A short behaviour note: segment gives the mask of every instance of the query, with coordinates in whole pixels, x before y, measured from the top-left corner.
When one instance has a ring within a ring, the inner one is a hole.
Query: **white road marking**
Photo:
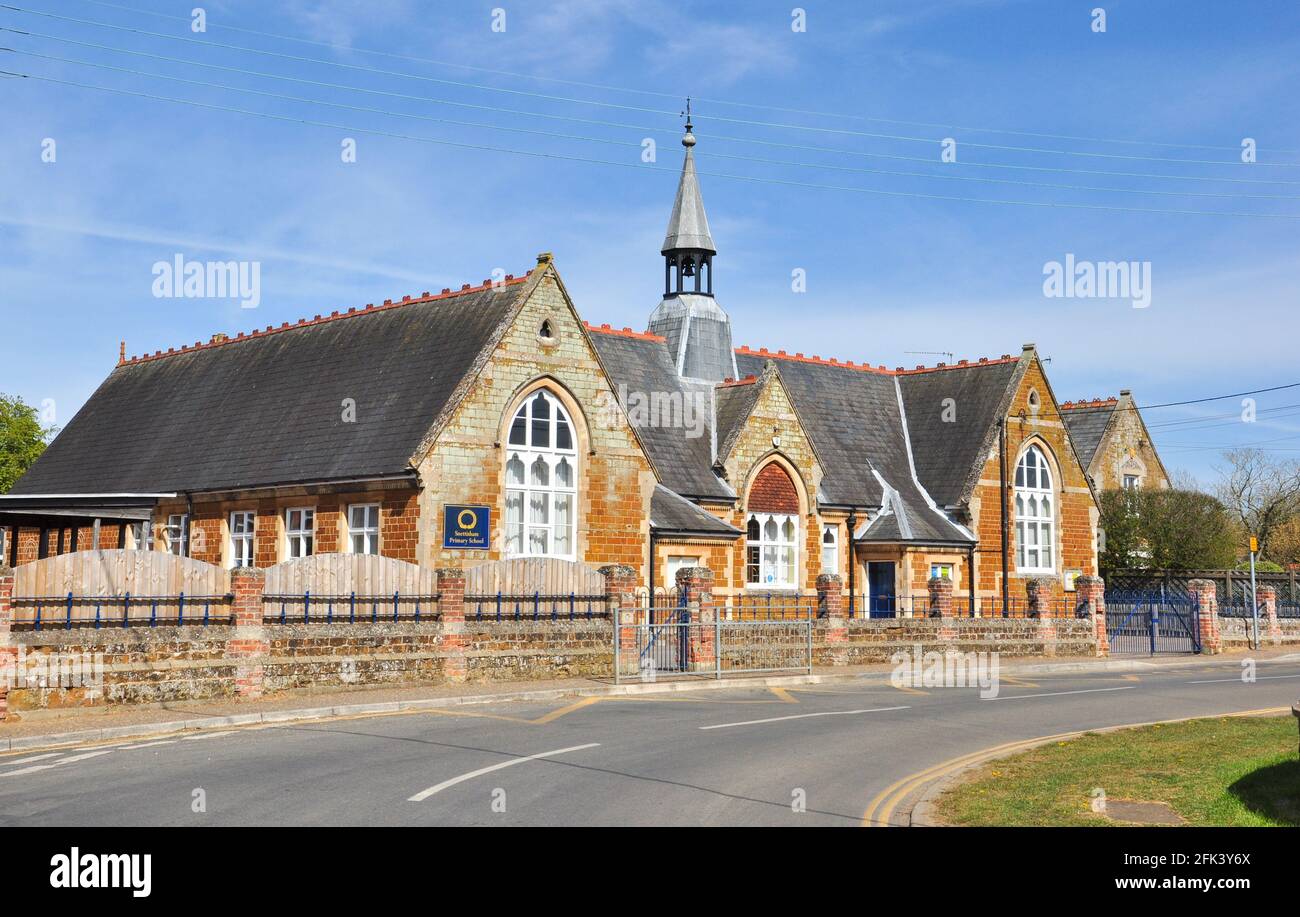
[[[152,742],[132,745],[122,746],[119,747],[120,750],[132,750],[155,747],[157,746],[173,744],[177,740],[164,740]]]
[[[791,715],[697,727],[701,730],[710,730],[742,726],[762,724],[807,718],[830,716],[842,716],[909,709],[909,706],[897,706],[840,711],[831,711]]]
[[[105,749],[72,756],[47,764],[37,765],[16,770],[0,773],[0,778],[10,777],[28,774],[41,771],[71,763],[111,753],[114,749]]]
[[[530,761],[552,757],[558,755],[590,748],[598,747],[600,743],[589,743],[581,745],[515,758],[460,775],[438,784],[409,797],[408,802],[420,802],[450,787],[485,774]]]
[[[29,763],[60,756],[64,752],[52,752],[49,753],[26,757],[11,761],[0,761],[0,766],[10,766]]]
[[[1241,682],[1245,683],[1239,675],[1238,677],[1221,679],[1189,681],[1187,684],[1203,684],[1220,683]],[[1300,678],[1300,674],[1290,674],[1288,675],[1256,676],[1254,680],[1284,679],[1295,678]]]
[[[188,741],[202,740],[225,736],[233,734],[235,730],[224,731],[209,733],[204,733],[183,737],[183,740]]]
[[[1021,695],[1002,695],[995,697],[981,698],[984,700],[993,701],[1013,699],[1020,699],[1050,697],[1105,692],[1136,689],[1136,684],[1127,686],[1075,690],[1071,691],[1040,693]]]

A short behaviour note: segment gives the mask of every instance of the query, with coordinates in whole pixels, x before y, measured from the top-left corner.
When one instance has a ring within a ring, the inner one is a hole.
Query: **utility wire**
[[[17,49],[0,48],[0,50],[40,59],[102,69],[125,74],[222,90],[253,94],[285,101],[318,105],[380,115],[583,142],[601,143],[641,148],[641,142],[569,134],[503,125],[428,116],[274,93],[259,89],[185,78]],[[709,153],[713,157],[771,165],[901,177],[1002,184],[1070,191],[1220,198],[1300,201],[1300,195],[1237,194],[1224,192],[1206,192],[1088,186],[985,177],[855,167],[781,160],[716,152]],[[163,60],[233,71],[243,74],[328,86],[315,81],[169,58]],[[363,92],[382,92],[345,86],[338,87]],[[400,96],[412,100],[427,101],[420,96]]]
[[[1180,432],[1187,429],[1200,429],[1202,423],[1211,426],[1229,426],[1242,422],[1239,411],[1231,413],[1211,415],[1156,422],[1148,425],[1148,429],[1165,429],[1171,432]],[[1288,416],[1300,409],[1300,404],[1291,404],[1256,410],[1257,415],[1269,415]],[[1220,421],[1227,421],[1227,423],[1217,423]]]
[[[0,3],[0,8],[82,25],[87,25],[151,37],[274,57],[302,63],[309,63],[493,92],[504,93],[569,104],[588,105],[647,113],[677,116],[678,112],[492,86],[351,64],[175,35],[66,16]],[[1156,157],[981,143],[962,140],[963,145],[981,149],[991,149],[1036,154],[1079,156],[1094,158],[1203,165],[1242,165],[1240,161],[1204,160],[1169,157]],[[880,133],[727,117],[714,115],[713,121],[804,132],[812,132],[933,145],[939,142],[933,138]],[[1251,165],[1279,168],[1300,168],[1300,163],[1257,163]]]
[[[1239,147],[1220,145],[1176,143],[1133,139],[1058,134],[1042,132],[887,118],[769,105],[706,97],[693,96],[694,101],[749,109],[877,123],[889,123],[983,133],[992,133],[1078,142],[1122,144],[1157,147],[1216,150],[1239,152]],[[680,99],[685,93],[680,94],[515,72],[355,46],[308,39],[209,21],[208,27],[324,48],[349,53],[361,53],[408,61],[462,69],[496,75],[612,92],[620,92],[663,98]],[[189,23],[190,18],[98,0],[82,0],[87,3],[127,12]],[[1300,150],[1269,149],[1275,153],[1298,154]]]
[[[553,113],[518,109],[327,82],[192,60],[1,26],[0,31],[110,52],[246,75],[335,89],[498,113],[663,134],[677,134],[678,128],[653,127]],[[944,169],[959,166],[1066,174],[1078,174],[1166,180],[1275,185],[1300,185],[1300,180],[1272,179],[1249,179],[1224,177],[1132,172],[966,161],[943,163]],[[775,141],[759,138],[724,135],[696,128],[695,135],[711,140],[861,157],[939,165],[935,158],[882,153]],[[103,66],[81,62],[89,66]]]
[[[1204,403],[1284,390],[1300,387],[1300,381],[1261,389],[1173,402],[1125,408],[1106,406],[1067,409],[1068,417],[1086,413],[1129,411],[1141,411]]]
[[[27,73],[10,73],[16,76],[57,85],[68,86],[281,121],[471,150],[503,153],[548,159],[673,173],[677,175],[678,169],[654,165],[597,159],[564,154],[460,142],[269,113],[67,80]],[[1160,215],[1209,216],[1225,216],[1300,221],[1300,215],[1237,211],[1207,211],[1184,209],[1139,208],[1087,203],[1030,201],[1015,199],[977,198],[827,184],[700,170],[696,170],[699,175],[765,184],[898,198],[907,198],[962,203],[990,204]]]

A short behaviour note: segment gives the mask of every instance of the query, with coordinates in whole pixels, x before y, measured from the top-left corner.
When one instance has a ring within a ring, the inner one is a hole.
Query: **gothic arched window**
[[[512,420],[507,444],[506,473],[505,553],[508,557],[541,556],[573,559],[576,545],[577,485],[578,460],[573,425],[559,401],[548,391],[540,390],[525,399]]]
[[[1037,446],[1031,446],[1024,452],[1017,465],[1015,475],[1015,516],[1017,551],[1016,555],[1017,569],[1024,572],[1051,572],[1055,570],[1054,555],[1054,512],[1056,495],[1053,487],[1052,474],[1045,456]]]

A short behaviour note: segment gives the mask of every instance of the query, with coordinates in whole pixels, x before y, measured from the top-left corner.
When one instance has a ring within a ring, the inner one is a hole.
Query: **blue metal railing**
[[[484,595],[466,595],[467,618],[474,621],[509,620],[569,620],[603,618],[610,616],[605,594],[544,594],[536,591],[531,594],[505,594],[501,592]],[[468,609],[472,604],[473,610]]]
[[[358,619],[372,623],[408,621],[418,622],[437,620],[440,594],[405,594],[398,591],[382,594],[316,594],[306,591],[302,593],[263,595],[263,622],[282,625],[305,623],[356,623]]]
[[[83,626],[98,628],[197,624],[205,627],[213,623],[228,624],[232,619],[230,605],[233,595],[190,595],[134,596],[129,592],[119,596],[84,596],[70,592],[62,595],[38,596],[14,596],[12,600],[15,611],[13,626],[38,630],[61,626],[65,629]],[[147,608],[147,617],[141,612]],[[187,609],[192,616],[187,619]]]

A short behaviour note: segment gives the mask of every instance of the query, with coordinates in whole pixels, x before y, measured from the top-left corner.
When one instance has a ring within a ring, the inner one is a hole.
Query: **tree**
[[[20,476],[30,467],[44,450],[49,439],[57,429],[53,427],[42,427],[37,409],[23,402],[21,398],[0,394],[0,493],[6,493]]]
[[[1295,564],[1300,564],[1300,516],[1292,516],[1275,531],[1270,541],[1269,551],[1271,560],[1284,566]]]
[[[1286,523],[1300,512],[1300,461],[1271,458],[1260,449],[1239,449],[1223,453],[1224,465],[1215,467],[1221,478],[1216,490],[1219,497],[1234,515],[1245,531],[1258,537],[1260,556],[1270,557],[1274,540]]]
[[[1101,498],[1101,523],[1105,536],[1105,548],[1100,558],[1103,569],[1169,569],[1173,570],[1224,569],[1235,565],[1239,536],[1232,514],[1213,496],[1192,489],[1128,490],[1106,491]]]

